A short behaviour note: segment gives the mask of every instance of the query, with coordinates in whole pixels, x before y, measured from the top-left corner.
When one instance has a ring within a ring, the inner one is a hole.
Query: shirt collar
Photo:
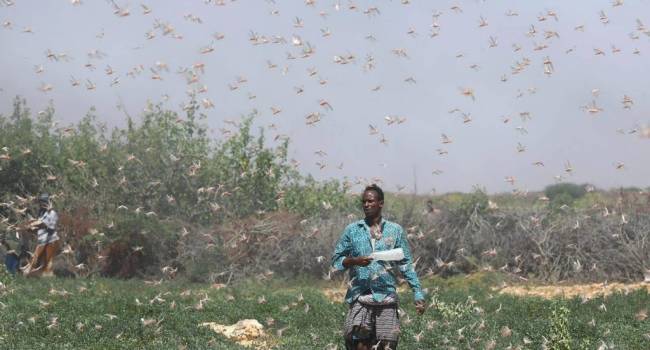
[[[357,223],[358,226],[364,227],[367,229],[369,229],[369,226],[366,224],[365,219],[360,219]],[[383,230],[384,225],[389,221],[385,219],[384,219],[383,215],[380,222],[380,224]]]

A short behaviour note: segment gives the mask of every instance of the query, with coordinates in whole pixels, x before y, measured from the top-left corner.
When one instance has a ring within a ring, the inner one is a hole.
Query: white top
[[[38,239],[38,244],[45,244],[54,242],[60,239],[56,231],[56,227],[58,220],[58,216],[56,212],[52,209],[45,211],[45,213],[38,219],[45,224],[47,228],[55,231],[48,236],[48,230],[45,228],[40,228],[37,233]]]

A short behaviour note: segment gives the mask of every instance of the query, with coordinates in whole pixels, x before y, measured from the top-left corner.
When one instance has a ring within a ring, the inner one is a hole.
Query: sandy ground
[[[569,298],[577,297],[591,299],[600,296],[607,296],[613,293],[622,293],[626,294],[637,289],[646,289],[650,294],[650,283],[619,283],[615,282],[609,283],[605,282],[604,283],[557,285],[517,285],[494,287],[493,291],[503,294],[507,294],[524,297],[529,296],[541,297],[548,299],[559,297],[562,298]],[[337,288],[328,288],[322,290],[323,294],[332,302],[340,303],[344,302],[346,291],[346,287],[339,287]],[[408,287],[399,286],[398,293],[408,292]]]
[[[524,285],[518,286],[508,286],[501,288],[495,288],[499,293],[520,296],[535,296],[549,299],[557,297],[568,298],[578,297],[591,299],[600,296],[606,296],[616,292],[625,294],[638,289],[645,289],[650,293],[650,283],[606,283],[581,284],[567,285],[535,286]]]
[[[332,288],[330,289],[323,289],[323,294],[332,302],[338,302],[340,303],[344,301],[346,293],[346,289],[341,288],[337,288],[337,289]]]

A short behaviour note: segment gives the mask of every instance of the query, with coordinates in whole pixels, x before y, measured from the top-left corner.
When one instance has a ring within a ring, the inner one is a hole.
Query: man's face
[[[366,217],[373,217],[379,215],[383,206],[383,201],[378,200],[378,194],[372,190],[368,190],[370,191],[365,191],[362,197],[362,206]]]

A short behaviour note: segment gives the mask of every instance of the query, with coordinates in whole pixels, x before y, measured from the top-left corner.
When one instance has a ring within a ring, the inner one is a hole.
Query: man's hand
[[[366,266],[370,264],[372,261],[374,259],[368,256],[363,256],[361,257],[348,257],[343,260],[343,266],[347,268],[347,267],[354,266]]]
[[[42,228],[43,226],[47,226],[39,219],[33,219],[26,223],[27,228],[30,229],[35,229]]]
[[[17,225],[16,230],[21,233],[28,232],[36,231],[37,227],[33,226],[33,222],[37,221],[35,220],[30,220],[32,221],[25,222],[21,224]]]
[[[362,257],[357,257],[356,260],[356,265],[361,266],[366,266],[370,264],[373,260],[374,259],[368,256],[364,256]]]
[[[425,311],[426,307],[426,304],[424,300],[419,300],[415,302],[416,312],[417,310],[418,315],[422,315]]]

